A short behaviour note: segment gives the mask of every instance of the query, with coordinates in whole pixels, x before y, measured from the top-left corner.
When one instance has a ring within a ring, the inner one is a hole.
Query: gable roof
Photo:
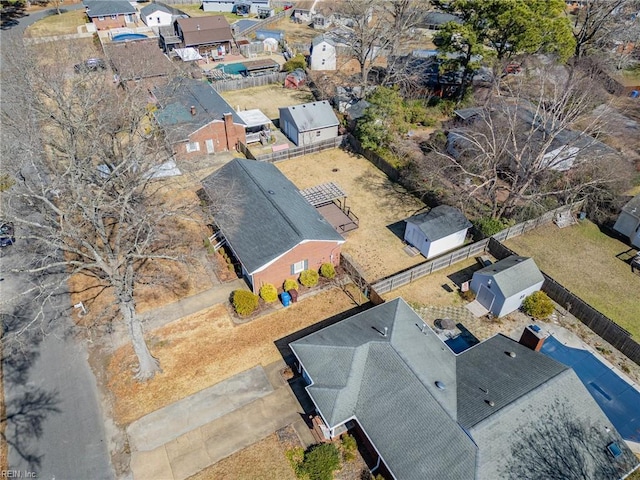
[[[236,255],[248,272],[252,274],[304,241],[326,241],[343,243],[344,239],[334,229],[302,196],[297,188],[271,163],[240,159],[234,159],[206,178],[203,182],[203,186],[213,201],[223,196],[221,210],[214,215],[214,219]]]
[[[324,42],[334,47],[336,46],[336,43],[332,37],[328,35],[323,34],[319,34],[321,35],[318,35],[312,39],[312,46],[316,46]]]
[[[474,272],[474,276],[480,276],[491,277],[494,285],[502,292],[506,299],[540,282],[544,282],[544,277],[540,271],[532,258],[525,257],[514,255],[508,257]]]
[[[406,220],[407,223],[412,223],[419,227],[429,241],[435,241],[466,229],[470,228],[472,224],[459,209],[446,205],[440,205],[432,209],[428,212],[415,215]]]
[[[223,120],[224,114],[231,113],[234,124],[244,125],[243,121],[229,104],[207,82],[183,77],[176,77],[163,86],[155,87],[152,92],[160,105],[160,109],[154,112],[157,123],[165,128],[165,135],[170,143],[186,141],[191,133],[215,120]],[[191,112],[191,106],[195,106],[195,116]]]
[[[339,125],[339,122],[331,106],[328,101],[313,102],[289,107],[282,107],[279,109],[281,118],[283,111],[288,111],[299,133],[300,132],[305,132]]]
[[[509,462],[514,441],[528,439],[527,435],[536,432],[541,416],[546,415],[548,424],[561,423],[553,409],[556,404],[563,405],[589,428],[595,425],[607,435],[608,440],[588,438],[595,446],[601,461],[611,466],[614,461],[605,452],[607,442],[615,440],[623,444],[625,463],[621,468],[632,468],[635,459],[615,429],[606,430],[610,423],[571,369],[502,335],[496,335],[456,356],[401,298],[397,298],[292,342],[290,346],[312,382],[306,388],[328,427],[335,427],[355,417],[395,477],[409,480],[429,478],[450,479],[468,479],[518,478]],[[551,432],[550,444],[567,442],[561,428]],[[581,456],[590,445],[578,444],[575,454]],[[538,445],[529,445],[533,453]]]
[[[640,219],[640,194],[638,194],[623,206],[622,211],[639,219]]]
[[[157,47],[157,39],[151,39],[145,40],[141,40],[133,42],[106,42],[103,47],[108,58],[115,71],[119,76],[121,81],[162,76],[166,76],[175,70],[175,66],[162,51]]]
[[[140,12],[143,17],[145,17],[153,14],[154,12],[159,11],[171,14],[175,13],[166,5],[153,2],[146,6],[141,9]]]
[[[218,43],[228,41],[232,41],[233,37],[229,23],[223,15],[213,15],[209,16],[186,18],[181,18],[176,21],[181,29],[185,46],[195,46],[210,43]]]
[[[131,14],[136,13],[136,9],[128,1],[120,0],[86,0],[83,2],[88,11],[86,13],[89,18],[122,14]]]

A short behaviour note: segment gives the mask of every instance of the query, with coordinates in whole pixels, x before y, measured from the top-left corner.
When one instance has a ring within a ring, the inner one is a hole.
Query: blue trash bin
[[[289,293],[287,292],[283,292],[281,295],[281,301],[284,307],[288,307],[291,303],[291,297]]]

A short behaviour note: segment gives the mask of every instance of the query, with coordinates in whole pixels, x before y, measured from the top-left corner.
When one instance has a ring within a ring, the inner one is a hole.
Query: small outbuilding
[[[339,121],[328,101],[321,101],[288,107],[283,107],[279,109],[280,117],[280,127],[284,134],[294,143],[298,146],[309,145],[333,138],[338,137],[338,131]]]
[[[501,317],[518,309],[526,297],[536,291],[540,290],[544,282],[544,277],[532,258],[512,255],[506,258],[475,272],[472,278],[470,288],[476,295],[476,300],[485,308],[497,317]]]
[[[472,225],[460,210],[454,207],[446,205],[440,205],[425,213],[418,214],[406,219],[406,225],[404,239],[419,250],[427,259],[432,258],[445,252],[456,248],[464,244],[468,230]]]
[[[306,83],[306,72],[302,69],[295,69],[286,76],[284,83],[284,88],[296,89]]]
[[[627,237],[631,244],[636,248],[640,248],[640,194],[634,197],[623,207],[613,228],[619,233]]]

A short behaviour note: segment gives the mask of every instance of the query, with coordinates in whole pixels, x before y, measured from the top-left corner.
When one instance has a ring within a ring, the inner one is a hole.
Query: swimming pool
[[[608,418],[624,439],[636,442],[640,442],[640,400],[640,393],[599,360],[591,353],[582,349],[572,348],[564,345],[553,337],[547,337],[544,342],[540,352],[572,368]]]
[[[231,63],[233,64],[220,65],[216,68],[223,71],[225,73],[230,74],[234,74],[238,75],[242,74],[247,71],[246,70],[246,66],[242,63]]]
[[[144,39],[148,38],[146,35],[137,33],[125,33],[123,34],[118,34],[113,36],[112,39],[113,42],[117,42],[128,41]]]

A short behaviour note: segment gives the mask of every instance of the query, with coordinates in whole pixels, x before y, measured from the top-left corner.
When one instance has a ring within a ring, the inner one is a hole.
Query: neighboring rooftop
[[[638,194],[623,206],[622,211],[623,211],[640,219],[640,194]]]
[[[291,117],[296,125],[299,132],[315,130],[339,125],[339,122],[331,106],[327,100],[288,107],[280,108],[280,111],[286,110],[290,112]]]
[[[207,82],[183,77],[175,77],[167,85],[154,88],[152,92],[161,107],[154,114],[157,121],[161,126],[166,127],[166,136],[170,143],[186,140],[191,133],[215,120],[223,120],[224,114],[231,113],[234,123],[245,125],[243,121],[228,103]]]
[[[87,10],[87,16],[91,18],[98,17],[122,14],[133,14],[138,11],[132,6],[130,2],[123,0],[85,0],[83,3]]]
[[[415,215],[405,221],[417,225],[429,241],[435,241],[443,238],[471,227],[471,223],[460,210],[454,207],[446,205],[441,205],[433,208],[428,212]]]
[[[138,79],[170,75],[175,70],[174,66],[158,47],[156,38],[147,40],[140,40],[133,42],[127,42],[105,43],[104,46],[105,53],[109,59],[115,71],[119,76],[121,81]]]
[[[157,11],[160,11],[171,14],[175,14],[173,9],[163,4],[153,2],[141,9],[140,12],[141,16],[146,17],[152,14]]]
[[[271,163],[240,159],[235,159],[222,167],[203,181],[203,186],[215,204],[220,196],[224,197],[224,208],[214,214],[214,220],[231,246],[234,252],[250,274],[305,241],[327,241],[344,242],[344,240],[326,220],[304,199],[295,186]]]
[[[177,22],[183,33],[185,46],[195,46],[210,43],[219,43],[233,40],[231,28],[225,17],[221,15],[206,16],[189,18],[179,18]]]

